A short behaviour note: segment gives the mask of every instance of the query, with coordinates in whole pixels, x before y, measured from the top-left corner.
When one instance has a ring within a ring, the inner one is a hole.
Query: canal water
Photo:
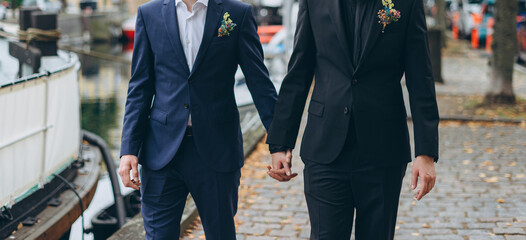
[[[81,62],[81,67],[79,77],[79,81],[81,101],[81,124],[82,128],[95,133],[102,137],[108,144],[112,151],[114,159],[118,161],[120,146],[120,140],[127,89],[130,76],[131,67],[129,63],[131,60],[131,48],[118,44],[99,44],[95,45],[76,46],[75,48],[80,49],[84,52],[93,52],[99,55],[107,56],[107,58],[94,57],[84,54],[78,54]],[[107,173],[102,173],[94,198],[89,207],[84,213],[84,224],[87,229],[91,226],[90,219],[99,211],[105,207],[113,203],[113,194],[109,178]],[[79,218],[72,227],[70,238],[72,240],[82,240],[82,226]],[[93,239],[92,234],[85,234],[84,239],[88,240]],[[121,186],[125,193],[132,191]],[[115,55],[115,59],[111,58]]]

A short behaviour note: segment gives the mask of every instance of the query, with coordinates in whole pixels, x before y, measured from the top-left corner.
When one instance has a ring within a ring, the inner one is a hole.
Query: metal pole
[[[100,149],[103,156],[103,159],[107,167],[108,172],[114,195],[115,204],[117,212],[117,216],[118,226],[120,228],[125,224],[126,220],[126,215],[125,204],[124,199],[120,190],[119,180],[116,173],[116,169],[111,152],[105,141],[102,138],[95,134],[85,130],[83,130],[83,139],[92,145],[96,146]]]
[[[42,133],[43,137],[42,149],[41,170],[40,176],[39,187],[43,187],[44,186],[46,182],[46,178],[45,174],[46,170],[45,167],[47,144],[47,131],[48,121],[47,119],[49,107],[48,106],[48,100],[49,92],[48,94],[49,89],[48,82],[49,78],[47,77],[43,77],[44,85],[44,101],[43,122],[43,129]]]

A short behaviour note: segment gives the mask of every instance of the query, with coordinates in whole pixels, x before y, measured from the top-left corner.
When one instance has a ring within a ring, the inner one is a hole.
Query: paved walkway
[[[488,56],[484,50],[475,50],[469,49],[467,41],[450,41],[449,44],[450,49],[444,51],[444,55],[442,60],[444,84],[437,84],[436,89],[438,94],[469,95],[484,95],[489,88],[491,68],[488,64]],[[516,64],[513,81],[514,90],[516,95],[522,98],[526,98],[526,66],[519,66]]]
[[[409,167],[405,177],[400,202],[397,230],[395,239],[404,240],[418,239],[431,240],[526,240],[526,126],[516,126],[500,124],[460,124],[447,122],[440,125],[440,146],[441,158],[437,167],[437,183],[435,189],[421,201],[414,201],[409,189],[411,172]],[[260,144],[257,149],[246,162],[242,172],[239,209],[236,219],[239,240],[294,239],[308,239],[310,231],[307,209],[303,193],[303,164],[298,156],[299,145],[294,152],[293,170],[300,174],[296,179],[288,183],[279,183],[265,175],[265,166],[271,161],[266,145]],[[459,95],[484,95],[489,82],[487,60],[481,57],[482,52],[464,48],[457,52],[446,55],[443,60],[445,85],[437,85],[437,93]],[[526,99],[526,73],[518,69],[514,74],[515,91],[518,96]],[[204,239],[202,226],[198,224],[184,239]]]
[[[440,128],[441,159],[437,167],[438,180],[435,189],[420,202],[414,201],[409,190],[410,167],[405,178],[401,196],[396,238],[401,240],[410,239],[509,240],[526,239],[526,166],[524,157],[526,156],[526,129],[515,126],[478,124],[463,125],[452,123],[443,123]],[[278,183],[266,175],[264,167],[270,160],[265,145],[261,144],[255,152],[248,160],[242,175],[239,210],[236,220],[239,240],[262,239],[308,239],[309,233],[308,215],[303,193],[303,165],[296,151],[293,160],[294,170],[301,174],[289,183]],[[196,229],[184,239],[204,239],[202,228],[199,224]]]

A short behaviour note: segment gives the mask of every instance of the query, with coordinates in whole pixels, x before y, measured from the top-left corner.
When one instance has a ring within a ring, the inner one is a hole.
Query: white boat
[[[71,225],[90,203],[96,188],[99,175],[100,152],[94,148],[82,144],[82,136],[80,124],[80,101],[78,81],[79,61],[75,54],[59,51],[57,56],[42,57],[40,67],[36,73],[27,69],[23,70],[21,77],[17,77],[19,68],[18,60],[9,55],[7,39],[0,38],[0,239],[57,239],[68,234]],[[77,186],[69,191],[67,186]]]

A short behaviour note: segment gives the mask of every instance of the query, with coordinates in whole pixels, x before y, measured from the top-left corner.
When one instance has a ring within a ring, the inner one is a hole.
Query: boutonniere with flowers
[[[378,11],[379,24],[383,25],[382,26],[382,33],[384,33],[386,26],[394,22],[396,22],[400,19],[401,15],[400,11],[396,10],[392,1],[393,0],[382,0],[382,5],[383,3],[384,8]]]
[[[218,37],[229,36],[230,34],[234,29],[237,25],[230,19],[230,16],[228,12],[225,12],[224,17],[223,15],[223,20],[221,21],[221,25],[218,30]]]

